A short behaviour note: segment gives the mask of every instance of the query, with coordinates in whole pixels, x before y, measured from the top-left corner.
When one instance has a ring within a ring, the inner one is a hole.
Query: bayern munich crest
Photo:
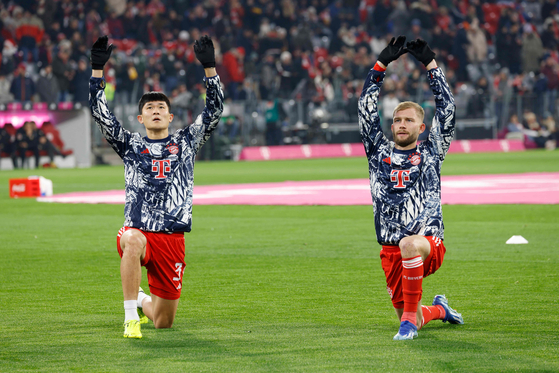
[[[175,144],[171,144],[166,148],[168,149],[170,153],[175,155],[179,152],[179,148]]]
[[[410,160],[411,164],[415,166],[419,165],[421,163],[421,159],[420,155],[416,155],[418,154],[414,155],[413,155]]]

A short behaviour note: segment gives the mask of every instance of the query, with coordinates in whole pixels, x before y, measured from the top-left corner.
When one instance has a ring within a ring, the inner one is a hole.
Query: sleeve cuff
[[[90,84],[99,89],[103,89],[104,90],[106,83],[104,78],[100,78],[92,77],[90,79]]]
[[[203,79],[205,83],[206,87],[219,84],[219,75],[216,75],[212,77],[204,77]]]
[[[376,71],[382,72],[386,71],[386,68],[381,67],[378,63],[378,62],[374,65],[373,69]]]

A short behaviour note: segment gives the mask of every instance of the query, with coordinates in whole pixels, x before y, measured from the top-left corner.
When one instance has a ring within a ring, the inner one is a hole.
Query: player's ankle
[[[417,326],[417,312],[404,312],[401,319],[401,322],[408,321]]]
[[[139,292],[137,302],[137,307],[142,308],[143,308],[143,305],[144,301],[152,302],[151,296],[148,295],[143,292]]]
[[[137,310],[137,301],[135,300],[125,300],[124,302],[125,316],[125,322],[131,320],[138,320],[139,322],[139,316]]]
[[[446,315],[446,312],[444,308],[440,305],[435,305],[435,306],[439,311],[440,312],[438,320],[439,319],[445,319]]]

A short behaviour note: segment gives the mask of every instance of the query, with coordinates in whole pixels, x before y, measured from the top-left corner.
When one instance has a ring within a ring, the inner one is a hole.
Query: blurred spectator
[[[177,59],[176,53],[174,45],[162,58],[162,66],[163,72],[165,79],[165,90],[170,92],[178,86],[179,81],[177,75],[178,70],[182,69],[182,62]],[[129,78],[132,83],[135,80],[129,73]],[[135,67],[133,65],[128,67],[128,72]],[[172,33],[168,35],[172,37]]]
[[[23,61],[27,62],[31,56],[33,61],[38,61],[38,45],[41,41],[44,33],[44,29],[42,20],[37,15],[33,14],[28,10],[26,10],[18,21],[16,31],[16,41],[18,42],[19,48],[23,54]]]
[[[546,20],[550,17],[552,17],[556,14],[558,13],[557,3],[556,0],[544,0],[544,2],[541,8],[541,18],[539,19]]]
[[[62,32],[60,23],[59,21],[55,21],[49,26],[51,27],[47,27],[50,25],[47,25],[46,35],[49,35],[50,40],[55,41],[59,40],[59,35],[64,36]]]
[[[111,37],[116,39],[120,39],[124,38],[125,34],[125,29],[122,21],[120,17],[117,16],[116,12],[112,11],[109,15],[107,22],[108,30]]]
[[[78,102],[85,106],[88,105],[89,99],[89,82],[91,75],[91,70],[89,60],[84,57],[79,60],[78,64],[78,68],[73,78],[71,86],[73,97],[73,102]]]
[[[179,85],[177,89],[175,89],[175,93],[171,98],[172,107],[177,109],[179,118],[184,116],[188,110],[192,112],[194,108],[193,106],[195,103],[193,99],[193,94],[187,90],[187,87],[185,83]]]
[[[280,77],[280,81],[278,95],[281,98],[288,98],[295,88],[298,82],[297,78],[301,76],[297,73],[298,68],[293,64],[291,52],[285,51],[281,53],[280,60],[276,62],[276,66],[277,72]]]
[[[522,39],[522,64],[523,72],[527,73],[537,71],[539,70],[539,63],[540,59],[543,54],[543,48],[541,40],[537,34],[535,33],[531,24],[525,24],[523,28],[524,32]]]
[[[406,86],[407,91],[405,92],[411,97],[416,97],[418,94],[421,88],[420,87],[422,80],[422,76],[421,72],[419,68],[415,68],[412,72],[408,80],[408,84]],[[448,79],[448,73],[447,71],[447,81]]]
[[[521,3],[522,9],[523,7],[524,14],[528,21],[533,23],[538,22],[541,20],[541,10],[542,8],[540,0],[525,0]]]
[[[13,43],[13,42],[9,40],[5,40],[3,46],[1,58],[0,75],[6,75],[10,74],[14,72],[16,68],[16,61],[14,57],[17,51],[17,49]]]
[[[264,58],[262,62],[258,68],[259,69],[261,78],[259,87],[260,89],[260,95],[261,99],[265,100],[269,100],[275,92],[278,85],[278,78],[276,70],[276,63],[275,56],[269,52]]]
[[[547,128],[541,126],[537,119],[536,113],[530,112],[524,112],[524,118],[527,128],[522,131],[530,140],[534,141],[538,148],[544,148],[547,140],[550,133]]]
[[[11,83],[7,78],[5,75],[0,75],[0,104],[5,104],[13,101],[14,97],[12,93],[11,92]]]
[[[411,27],[407,35],[407,40],[410,41],[415,40],[419,38],[424,40],[428,42],[429,43],[431,39],[430,35],[422,28],[422,22],[419,18],[414,18],[411,22]]]
[[[459,24],[456,31],[453,42],[452,47],[452,54],[456,60],[458,65],[456,69],[456,74],[458,81],[464,82],[468,80],[467,69],[467,63],[468,59],[467,54],[467,49],[469,45],[469,42],[466,31],[468,24],[465,22]]]
[[[474,64],[478,64],[486,61],[487,55],[487,42],[485,34],[480,28],[478,19],[474,18],[471,23],[467,29],[468,46],[467,47],[468,60]]]
[[[74,33],[72,40],[72,51],[71,55],[70,60],[76,62],[82,58],[89,59],[89,53],[90,47],[86,45],[83,39],[79,33]]]
[[[33,96],[35,93],[35,84],[26,72],[26,67],[24,63],[20,63],[18,67],[14,73],[14,77],[11,83],[10,92],[14,97],[14,100],[20,102],[31,101]]]
[[[520,74],[522,41],[518,34],[518,23],[513,23],[510,27],[506,26],[502,26],[496,35],[496,43],[497,59],[501,67],[507,67],[512,75]]]
[[[468,110],[469,116],[479,116],[479,113],[483,113],[485,117],[489,116],[488,108],[488,104],[490,101],[490,87],[487,79],[485,76],[481,76],[478,80],[475,85],[475,94],[471,98],[468,104]]]
[[[394,10],[390,1],[391,0],[378,0],[376,5],[372,14],[371,20],[369,23],[372,28],[373,33],[377,35],[383,35],[387,33],[387,23],[391,14]]]
[[[454,25],[453,19],[450,16],[448,10],[445,6],[441,6],[438,10],[438,12],[435,18],[436,20],[436,25],[440,27],[443,32],[448,32]]]
[[[0,156],[6,155],[12,159],[13,167],[14,169],[17,168],[17,162],[16,151],[14,142],[15,138],[14,138],[8,133],[4,127],[0,127]]]
[[[522,124],[519,120],[517,115],[516,114],[512,114],[506,127],[509,133],[510,132],[523,132],[524,128]]]
[[[70,51],[68,49],[61,47],[57,55],[53,60],[52,65],[53,73],[58,82],[59,87],[60,91],[59,93],[58,102],[64,102],[68,99],[68,95],[70,90],[70,83],[75,75],[75,71],[72,67],[69,59],[70,55]]]
[[[549,114],[544,118],[543,123],[549,133],[548,138],[545,144],[545,148],[548,150],[555,150],[559,141],[559,132],[557,129],[555,120],[551,114]]]
[[[38,46],[38,50],[39,58],[37,66],[43,66],[50,65],[52,60],[53,54],[53,45],[50,38],[48,34],[45,34]]]
[[[257,95],[254,82],[250,79],[245,79],[243,83],[243,85],[241,89],[239,89],[238,98],[240,100],[249,101],[253,101],[257,100]]]
[[[543,110],[552,113],[556,111],[556,102],[558,94],[559,86],[559,64],[551,54],[548,54],[546,58],[545,57],[541,63],[541,67],[540,72],[545,76],[547,84],[546,91],[548,106]]]
[[[481,0],[470,0],[467,9],[466,14],[466,18],[465,20],[471,23],[475,17],[476,18],[477,18],[482,25],[485,21],[485,15],[483,9],[483,5]]]
[[[240,126],[239,120],[236,116],[230,115],[231,116],[222,117],[218,129],[218,136],[227,138],[227,144],[232,144],[238,142]]]
[[[226,70],[229,77],[229,82],[227,88],[228,96],[234,100],[237,100],[239,95],[239,90],[245,77],[244,67],[243,63],[245,50],[241,47],[237,48],[233,48],[226,52],[223,56],[223,65]]]
[[[47,65],[40,71],[40,75],[37,81],[36,86],[37,92],[39,96],[40,101],[49,103],[57,103],[58,98],[60,89],[59,90],[58,80],[54,76],[53,71],[51,65]]]
[[[285,117],[285,113],[277,99],[275,100],[266,102],[266,111],[265,115],[266,121],[266,132],[265,130],[266,145],[281,145],[282,141],[281,122]]]
[[[541,35],[542,46],[546,49],[551,50],[556,50],[559,45],[559,36],[556,31],[556,26],[552,18],[547,18],[544,24],[544,30]]]
[[[440,26],[436,25],[433,29],[432,37],[432,41],[430,45],[433,50],[437,55],[437,56],[441,58],[441,62],[447,60],[449,53],[452,49],[453,38],[451,34],[443,31]]]
[[[405,35],[408,30],[410,22],[410,13],[406,5],[405,1],[401,0],[392,0],[392,11],[388,16],[387,20],[392,27],[391,33],[394,35]]]
[[[400,102],[400,101],[396,95],[395,87],[385,93],[382,99],[382,125],[384,134],[387,138],[392,139],[392,134],[391,127],[393,120],[393,114],[394,110]]]
[[[69,17],[69,21],[64,23],[67,26],[63,28],[63,31],[66,36],[66,39],[71,40],[76,34],[78,35],[82,35],[83,33],[79,19],[73,16]]]

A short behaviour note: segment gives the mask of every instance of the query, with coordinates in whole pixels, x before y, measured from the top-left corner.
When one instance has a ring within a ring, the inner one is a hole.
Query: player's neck
[[[168,129],[154,130],[150,130],[146,129],[147,137],[151,140],[158,140],[167,138],[169,136],[169,132]]]
[[[404,147],[401,146],[396,143],[395,144],[395,149],[403,151],[409,150],[413,149],[417,147],[417,141],[415,142],[410,144]]]

